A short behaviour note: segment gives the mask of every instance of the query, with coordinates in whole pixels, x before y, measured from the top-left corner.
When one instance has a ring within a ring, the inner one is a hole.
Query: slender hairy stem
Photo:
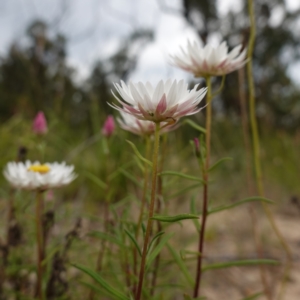
[[[43,192],[41,191],[37,191],[36,200],[36,219],[37,249],[37,276],[36,295],[37,299],[41,300],[43,299],[42,286],[43,269],[42,265],[43,257],[43,245],[42,224],[42,219],[43,207],[42,196]]]
[[[196,277],[194,289],[194,293],[193,295],[196,299],[200,293],[200,288],[202,272],[202,259],[203,255],[204,243],[205,228],[208,211],[208,178],[210,158],[210,151],[211,129],[211,117],[212,113],[211,100],[211,78],[207,77],[206,79],[208,91],[207,89],[207,95],[206,118],[206,134],[205,138],[206,146],[206,155],[203,176],[204,187],[203,188],[203,196],[202,217],[201,226],[199,234],[199,240],[198,249],[199,255],[197,259],[196,273]]]
[[[154,209],[156,196],[157,174],[157,166],[159,150],[160,128],[160,124],[156,122],[155,135],[155,139],[153,151],[152,179],[151,196],[150,204],[148,214],[148,218],[145,236],[144,240],[142,256],[140,269],[138,286],[136,295],[135,300],[140,300],[141,298],[143,283],[145,270],[146,258],[148,247],[148,245],[151,233],[152,225],[152,218],[154,213]]]
[[[251,26],[248,49],[248,55],[247,70],[249,89],[249,106],[250,120],[252,132],[253,148],[254,164],[256,180],[257,188],[260,196],[264,197],[264,189],[262,179],[262,173],[260,159],[259,155],[260,151],[260,146],[258,130],[257,122],[255,112],[255,90],[252,67],[252,63],[251,58],[253,53],[256,30],[255,23],[254,11],[253,6],[253,0],[248,0],[248,7],[250,19]],[[290,269],[292,260],[292,256],[291,251],[275,222],[272,212],[267,204],[263,202],[262,205],[265,213],[275,233],[287,255],[288,260],[285,268],[284,275],[281,286],[282,291],[286,279]],[[267,295],[268,299],[272,299],[271,293],[268,288],[265,287],[266,297]]]
[[[126,284],[128,288],[128,291],[131,287],[131,273],[129,259],[128,251],[125,248],[125,252],[122,248],[122,253],[124,257],[123,270]],[[123,242],[125,245],[125,234],[123,231]]]
[[[156,257],[154,263],[152,278],[150,293],[150,294],[153,298],[154,295],[156,284],[160,260],[160,252]],[[159,175],[157,186],[158,184],[157,190],[157,194],[158,202],[156,210],[156,214],[160,214],[161,210],[161,203],[163,192],[162,187],[163,189],[163,177]],[[167,139],[167,135],[166,133],[163,137],[161,156],[159,166],[159,173],[163,172],[163,167],[166,154]],[[156,221],[157,225],[157,229],[156,233],[161,232],[162,230],[162,226],[160,221]],[[160,236],[157,240],[157,245],[160,241]]]
[[[241,109],[242,128],[243,136],[243,140],[245,149],[246,157],[246,170],[247,186],[248,194],[250,195],[253,193],[254,189],[254,185],[252,176],[251,153],[251,142],[249,130],[249,126],[247,112],[247,105],[245,89],[245,71],[244,67],[243,67],[238,70],[238,79],[239,93],[239,97]]]
[[[140,212],[137,224],[135,235],[136,240],[138,240],[140,230],[142,222],[144,212],[144,208],[146,203],[147,192],[148,186],[148,180],[149,174],[148,165],[146,162],[144,165],[144,177],[143,188]],[[135,276],[137,277],[138,275],[138,268],[137,270],[138,264],[137,266],[138,254],[137,249],[138,248],[134,247],[133,258],[134,268],[133,266]],[[149,160],[150,152],[150,147],[151,145],[149,136],[146,136],[146,145],[145,158]],[[134,284],[134,285],[133,291],[135,295],[136,289],[136,284]]]
[[[243,136],[244,143],[246,156],[246,170],[247,184],[248,194],[251,195],[255,189],[252,176],[251,159],[252,159],[251,152],[251,143],[250,139],[248,122],[246,101],[245,88],[245,75],[244,68],[238,69],[239,90],[239,94],[241,109]],[[263,254],[262,243],[259,235],[258,224],[259,220],[258,220],[255,208],[255,204],[251,203],[249,206],[249,213],[251,220],[252,229],[257,255],[258,258],[263,258]],[[264,287],[266,290],[267,285],[266,270],[264,265],[259,265],[260,277]]]

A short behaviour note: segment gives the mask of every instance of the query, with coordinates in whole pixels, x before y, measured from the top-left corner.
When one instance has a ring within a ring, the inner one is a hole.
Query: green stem
[[[37,253],[37,276],[36,295],[37,299],[42,300],[43,300],[42,284],[43,272],[42,262],[43,260],[43,245],[42,224],[42,219],[43,207],[42,196],[43,192],[41,191],[37,191],[36,200],[36,223]]]
[[[244,144],[246,156],[246,173],[248,194],[252,196],[254,189],[254,185],[252,176],[251,157],[251,142],[249,132],[249,126],[247,114],[247,110],[245,90],[244,88],[245,84],[245,72],[244,68],[238,69],[239,90],[239,94],[241,109],[242,127]],[[252,229],[257,255],[261,260],[263,257],[263,252],[261,240],[259,234],[258,225],[258,221],[255,209],[255,204],[251,203],[248,207],[249,213],[251,220]],[[266,277],[265,265],[259,265],[259,269],[261,280],[264,286],[267,282]]]
[[[214,93],[211,98],[213,98],[217,95],[223,90],[225,82],[226,75],[223,75],[222,77],[221,84],[218,90],[214,92]]]
[[[156,196],[157,174],[157,169],[159,149],[160,129],[160,123],[156,123],[155,134],[155,139],[153,151],[152,179],[151,196],[151,197],[149,209],[148,214],[148,218],[146,231],[144,240],[142,256],[140,269],[138,286],[136,295],[135,300],[140,300],[141,298],[143,283],[145,270],[146,258],[148,247],[149,240],[150,238],[152,226],[152,218],[154,213],[154,209]]]
[[[151,297],[153,297],[154,296],[157,278],[158,271],[160,262],[160,252],[155,259],[154,264],[150,293]],[[157,194],[158,204],[156,208],[156,214],[160,215],[161,211],[161,203],[163,192],[163,180],[162,176],[158,176],[158,181]],[[160,162],[159,167],[159,172],[160,174],[163,170],[164,162],[166,156],[167,142],[167,134],[164,134],[163,138],[161,154]],[[157,228],[156,233],[158,233],[162,231],[162,226],[160,221],[157,221]],[[157,240],[157,245],[160,241],[160,236]]]
[[[249,110],[251,127],[252,133],[253,147],[254,165],[255,171],[256,183],[259,195],[264,197],[264,189],[262,179],[262,173],[260,159],[260,145],[257,122],[256,118],[255,109],[255,89],[253,75],[252,64],[251,60],[253,53],[256,31],[255,19],[253,5],[253,0],[248,0],[248,7],[251,25],[250,35],[249,40],[247,57],[248,57],[247,67],[247,71],[249,88]],[[272,227],[288,257],[288,261],[285,270],[284,275],[281,286],[282,290],[291,266],[292,256],[291,251],[284,238],[278,228],[273,216],[272,212],[269,207],[266,203],[262,203],[263,208],[266,215]],[[268,287],[264,284],[265,288],[265,292],[268,299],[273,299]]]
[[[204,240],[206,221],[208,213],[208,187],[209,165],[210,161],[211,127],[212,110],[211,103],[212,96],[211,87],[211,78],[207,76],[206,80],[207,84],[207,95],[206,118],[206,134],[205,138],[206,146],[206,155],[203,176],[204,187],[203,188],[203,196],[202,217],[201,226],[199,234],[199,240],[198,249],[199,255],[197,259],[196,275],[193,298],[197,298],[200,293],[200,288],[202,273],[202,263],[204,244]]]
[[[144,208],[146,203],[146,199],[148,186],[148,180],[149,174],[148,169],[148,165],[146,162],[144,165],[144,176],[142,200],[141,203],[140,212],[137,225],[135,235],[136,240],[138,240],[140,230],[142,222],[144,212]],[[134,261],[134,272],[135,276],[138,276],[137,263],[137,257],[138,253],[136,247],[134,247],[133,259]],[[151,144],[150,142],[150,138],[151,137],[147,136],[145,137],[146,141],[146,145],[145,158],[149,160],[150,148]],[[135,294],[136,291],[136,284],[133,290]]]

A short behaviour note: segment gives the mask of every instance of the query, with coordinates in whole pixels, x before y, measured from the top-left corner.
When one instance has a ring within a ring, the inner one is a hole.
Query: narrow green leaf
[[[186,119],[182,122],[185,123],[189,125],[193,128],[205,134],[206,133],[206,129],[205,129],[197,124],[193,121],[190,119]]]
[[[120,170],[123,169],[124,169],[124,170],[129,168],[130,166],[134,164],[134,161],[130,161],[126,163],[121,166],[119,167],[121,168],[119,168],[113,172],[108,176],[108,180],[110,181],[112,180],[120,174]]]
[[[196,215],[192,214],[181,214],[173,216],[172,216],[154,215],[151,219],[163,222],[171,222],[169,223],[177,222],[182,220],[191,219],[198,219],[200,218]]]
[[[98,231],[94,231],[89,234],[90,235],[99,238],[102,240],[105,240],[117,245],[121,247],[125,247],[125,246],[122,242],[122,241],[111,235],[103,232]]]
[[[228,205],[224,205],[216,208],[209,209],[208,213],[211,214],[221,211],[229,209],[240,205],[245,203],[258,201],[265,202],[272,204],[275,202],[271,200],[263,197],[256,196],[254,197],[250,197],[236,202]]]
[[[94,290],[97,294],[103,295],[103,292],[105,292],[94,285],[90,283],[82,281],[79,281],[80,283],[84,285],[90,289]]]
[[[146,262],[146,268],[148,268],[149,267],[151,263],[155,258],[161,251],[164,246],[167,242],[174,234],[175,233],[170,233],[166,235],[160,240],[159,244],[155,247],[153,251],[147,255]]]
[[[107,188],[107,184],[100,179],[95,175],[90,172],[86,171],[85,170],[84,175],[97,185],[102,189],[106,189]]]
[[[190,286],[194,286],[194,282],[193,278],[190,274],[186,266],[181,258],[171,246],[167,242],[167,246],[173,257],[175,261],[180,269],[182,273],[185,277],[187,281],[190,285]]]
[[[135,238],[128,230],[124,229],[124,230],[128,236],[134,244],[138,251],[140,255],[141,257],[142,255],[142,253],[140,248]]]
[[[185,255],[187,254],[195,256],[196,259],[198,256],[201,256],[200,252],[196,251],[184,250],[180,250],[180,255],[182,259],[182,260],[186,260],[187,259]]]
[[[152,167],[152,162],[142,156],[136,147],[131,141],[127,140],[125,141],[128,142],[132,148],[137,157],[142,161],[146,163]]]
[[[154,236],[149,244],[148,249],[149,250],[147,250],[149,254],[152,250],[152,246],[153,248],[154,243],[158,238],[164,234],[164,233],[165,232],[161,231],[159,232]]]
[[[76,264],[74,264],[74,266],[85,273],[91,277],[98,283],[108,292],[114,296],[121,300],[129,300],[129,298],[125,295],[120,292],[111,286],[96,272],[84,266]]]
[[[146,230],[145,224],[143,222],[141,225],[143,233],[144,237],[145,236]]]
[[[195,198],[194,195],[191,199],[190,204],[190,210],[191,214],[197,215],[197,211],[195,203]],[[200,225],[198,221],[199,220],[194,219],[193,222],[196,229],[198,232],[200,229]]]
[[[279,263],[280,262],[275,260],[269,259],[250,259],[248,260],[244,260],[229,262],[218,263],[205,266],[202,269],[203,272],[208,270],[224,268],[232,267],[237,266],[253,266],[265,264],[270,265],[278,265]]]
[[[187,192],[187,191],[197,188],[201,187],[200,186],[198,182],[197,184],[191,185],[180,190],[167,197],[166,198],[166,199],[170,199],[175,198],[182,194]]]
[[[264,294],[263,292],[259,292],[259,293],[254,294],[250,296],[246,296],[248,297],[241,299],[244,300],[252,300],[256,299]]]
[[[122,169],[121,167],[119,172],[125,176],[125,177],[129,179],[138,186],[141,187],[142,187],[142,183],[137,180],[137,179],[124,169]]]
[[[203,180],[198,177],[194,176],[187,175],[183,173],[179,172],[171,171],[165,171],[158,174],[160,176],[167,175],[171,175],[176,176],[187,179],[194,181],[197,181],[203,183]]]
[[[210,172],[216,168],[225,161],[229,161],[230,160],[231,162],[232,158],[228,157],[224,157],[226,158],[223,158],[219,160],[209,168],[209,172]]]
[[[56,253],[58,253],[61,247],[61,245],[54,247],[42,262],[42,266],[46,266],[50,260]]]
[[[145,166],[144,166],[139,158],[135,156],[134,159],[134,160],[139,168],[142,172],[144,175],[145,170]]]

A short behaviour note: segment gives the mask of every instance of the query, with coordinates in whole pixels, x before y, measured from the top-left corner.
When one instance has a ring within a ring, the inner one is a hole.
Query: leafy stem
[[[43,268],[42,264],[43,258],[43,232],[42,234],[43,226],[42,222],[43,204],[42,199],[43,191],[39,190],[38,189],[36,196],[36,227],[37,249],[37,278],[36,291],[36,295],[39,300],[43,300],[42,284],[43,272]]]
[[[206,221],[208,214],[208,178],[209,174],[210,152],[211,128],[211,118],[212,112],[211,101],[212,97],[211,90],[211,78],[207,76],[206,80],[207,86],[207,95],[206,118],[206,136],[205,134],[206,153],[205,162],[203,170],[203,196],[202,215],[201,226],[199,234],[198,252],[200,253],[197,259],[196,271],[196,275],[193,298],[197,298],[200,293],[200,286],[202,274],[202,261],[204,245],[204,238]]]
[[[138,286],[135,299],[140,300],[141,298],[143,283],[145,270],[147,250],[150,237],[151,233],[152,225],[153,220],[152,219],[154,213],[154,209],[156,196],[157,174],[158,157],[159,151],[160,129],[160,124],[156,122],[155,133],[155,137],[153,153],[152,176],[151,198],[150,203],[148,214],[148,218],[146,230],[143,247],[141,263],[138,282]]]

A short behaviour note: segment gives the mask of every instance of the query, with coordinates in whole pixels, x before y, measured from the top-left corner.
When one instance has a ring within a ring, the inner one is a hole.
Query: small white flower
[[[188,86],[182,79],[178,82],[169,80],[165,82],[161,80],[155,88],[148,82],[144,84],[140,82],[135,84],[130,82],[128,86],[121,80],[121,85],[115,83],[114,85],[123,100],[114,95],[122,106],[122,108],[113,104],[111,106],[116,109],[132,115],[141,120],[148,120],[156,123],[165,122],[170,124],[174,124],[181,117],[194,114],[200,111],[202,109],[197,106],[206,94],[206,88],[203,88],[197,91],[198,85],[195,86],[192,90],[188,90]]]
[[[196,42],[192,44],[189,40],[186,51],[180,46],[181,53],[177,55],[170,55],[172,64],[180,68],[192,73],[197,77],[218,76],[225,75],[238,69],[243,66],[246,62],[246,48],[240,53],[242,45],[236,46],[232,51],[228,53],[228,48],[226,42],[224,42],[215,48],[208,44],[204,48],[199,46]]]
[[[6,166],[3,172],[4,175],[7,180],[13,187],[22,189],[31,190],[44,190],[61,187],[68,184],[76,178],[76,174],[72,172],[74,171],[74,166],[69,166],[64,163],[66,162],[59,163],[55,162],[51,163],[40,164],[39,162],[34,162],[26,161],[25,163],[21,162],[9,162]]]

